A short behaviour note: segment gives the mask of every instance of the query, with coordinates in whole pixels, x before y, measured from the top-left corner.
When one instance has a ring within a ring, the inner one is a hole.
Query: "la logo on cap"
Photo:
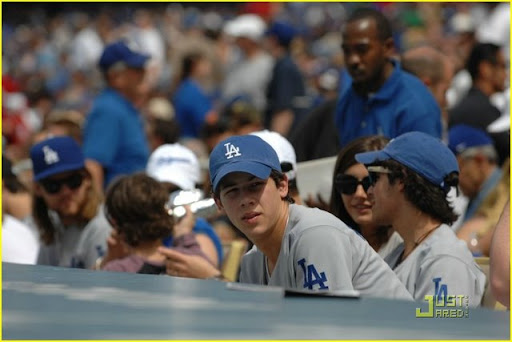
[[[43,150],[45,163],[48,165],[53,164],[59,162],[59,156],[57,152],[52,149],[48,146],[45,146],[41,149]]]
[[[226,151],[225,156],[228,158],[226,159],[230,159],[234,157],[241,156],[241,154],[239,151],[239,147],[237,147],[230,143],[227,143],[223,145],[226,147]]]

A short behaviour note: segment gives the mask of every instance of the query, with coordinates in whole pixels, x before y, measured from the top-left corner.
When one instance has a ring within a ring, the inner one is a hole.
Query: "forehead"
[[[352,21],[348,22],[343,29],[343,37],[344,43],[351,40],[372,39],[378,39],[376,22],[371,18],[362,18]]]
[[[219,185],[219,189],[221,189],[246,183],[255,179],[260,179],[249,173],[241,172],[232,172],[222,178]]]

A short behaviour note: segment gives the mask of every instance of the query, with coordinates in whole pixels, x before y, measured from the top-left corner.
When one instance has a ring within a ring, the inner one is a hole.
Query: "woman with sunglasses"
[[[34,175],[33,223],[39,231],[42,244],[39,254],[37,264],[83,268],[92,268],[95,264],[96,260],[105,253],[107,237],[109,237],[111,228],[102,212],[101,205],[101,197],[95,190],[92,184],[91,176],[85,167],[85,161],[81,148],[71,137],[61,136],[47,139],[35,144],[30,151]]]
[[[331,194],[330,208],[330,212],[341,220],[365,238],[373,249],[383,257],[387,255],[393,248],[401,242],[401,238],[396,232],[394,233],[390,226],[377,226],[372,219],[372,205],[369,200],[366,192],[371,185],[371,181],[367,170],[363,164],[359,163],[355,160],[355,154],[382,149],[389,141],[388,138],[381,136],[368,136],[355,139],[339,152],[336,162],[333,177],[333,186]]]

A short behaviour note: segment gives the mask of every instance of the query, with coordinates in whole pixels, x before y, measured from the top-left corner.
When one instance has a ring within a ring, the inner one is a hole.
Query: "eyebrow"
[[[225,181],[224,184],[221,184],[220,191],[225,190],[227,188],[232,187],[238,185],[237,183],[233,182]],[[250,175],[252,176],[246,181],[243,182],[250,182],[254,180],[255,179],[259,179],[255,176]]]

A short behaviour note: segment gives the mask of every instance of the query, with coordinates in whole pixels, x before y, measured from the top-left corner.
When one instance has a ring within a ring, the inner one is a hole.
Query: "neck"
[[[254,243],[262,252],[267,258],[269,271],[271,274],[280,254],[281,246],[282,241],[288,220],[289,214],[289,202],[282,201],[282,205],[283,207],[277,220],[273,227],[270,231],[270,235],[267,236],[258,241],[254,241]]]
[[[408,203],[406,207],[401,212],[392,225],[404,240],[404,259],[419,245],[424,242],[431,233],[441,225],[440,221],[434,219],[428,215],[413,207]]]
[[[371,93],[375,93],[381,88],[391,75],[394,69],[394,64],[390,61],[385,63],[380,74],[373,79],[368,81],[363,84],[353,84],[354,89],[358,94],[363,96],[367,96]]]
[[[392,229],[385,229],[387,228],[371,225],[360,225],[360,231],[363,236],[374,250],[378,251],[381,247],[389,238],[392,233]]]
[[[478,89],[488,97],[489,97],[494,94],[494,90],[492,86],[492,85],[489,84],[489,82],[482,80],[475,80],[474,85],[474,87]]]

